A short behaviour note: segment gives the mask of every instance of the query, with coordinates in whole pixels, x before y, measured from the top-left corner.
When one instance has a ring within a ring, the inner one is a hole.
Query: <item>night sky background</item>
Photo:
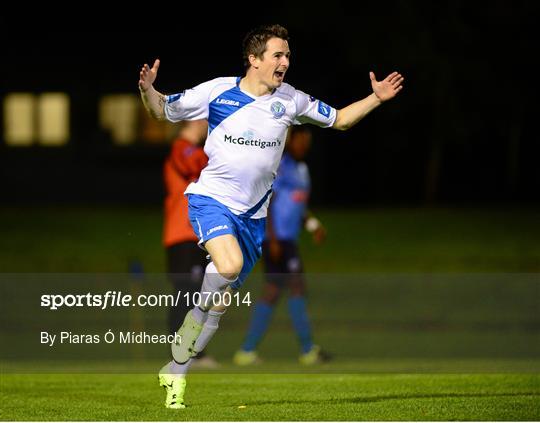
[[[65,148],[9,148],[0,140],[1,203],[9,204],[48,203],[91,204],[160,204],[162,196],[161,167],[168,146],[113,147],[100,141],[97,106],[100,95],[111,93],[137,93],[138,72],[143,63],[162,59],[156,89],[166,93],[178,92],[218,76],[243,75],[241,43],[245,32],[263,23],[279,23],[289,28],[292,57],[286,82],[339,109],[371,93],[368,71],[373,70],[380,79],[396,69],[405,76],[404,89],[397,98],[379,108],[347,133],[313,127],[315,142],[307,160],[313,179],[312,203],[319,206],[508,204],[531,205],[540,201],[540,179],[537,93],[539,81],[536,63],[539,50],[536,35],[540,8],[535,1],[470,2],[457,0],[438,2],[389,1],[360,4],[353,7],[344,2],[303,3],[257,2],[216,6],[209,3],[188,7],[160,4],[125,7],[121,12],[112,10],[112,5],[75,5],[59,10],[48,4],[10,12],[3,11],[0,18],[3,60],[0,70],[0,96],[16,91],[32,92],[63,91],[71,95],[71,141]]]

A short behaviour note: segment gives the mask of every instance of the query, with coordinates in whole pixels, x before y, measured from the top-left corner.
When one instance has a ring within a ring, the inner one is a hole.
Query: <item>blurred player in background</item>
[[[189,184],[187,190],[190,220],[200,242],[212,258],[206,269],[200,294],[212,301],[198,304],[189,312],[177,333],[181,339],[171,345],[173,359],[159,371],[159,384],[166,389],[165,407],[183,410],[187,374],[193,357],[202,351],[217,331],[220,320],[228,306],[225,302],[239,290],[262,253],[262,242],[265,236],[266,214],[272,191],[272,186],[283,151],[287,132],[291,125],[308,123],[347,131],[384,102],[395,97],[402,88],[403,77],[395,71],[379,82],[372,71],[369,75],[373,92],[366,97],[339,110],[283,82],[289,67],[290,51],[288,41],[288,31],[280,25],[266,25],[249,32],[243,40],[244,76],[215,78],[177,94],[165,95],[153,88],[161,61],[155,60],[152,67],[145,63],[140,71],[138,84],[144,106],[153,117],[173,121],[208,119],[209,133],[204,150],[210,159],[197,182]]]
[[[163,239],[163,244],[166,250],[167,272],[174,289],[174,297],[179,291],[181,300],[176,306],[171,306],[168,314],[169,333],[174,334],[180,326],[191,307],[184,294],[188,294],[190,299],[194,293],[200,291],[205,268],[208,263],[205,252],[197,245],[198,238],[193,231],[188,214],[188,202],[184,192],[188,185],[198,179],[203,168],[207,165],[208,159],[201,146],[206,138],[208,130],[207,120],[182,121],[177,137],[172,145],[163,167],[163,177],[165,189]],[[201,350],[194,363],[202,367],[217,367],[217,362]]]
[[[326,231],[318,219],[310,213],[307,207],[310,191],[310,179],[308,165],[303,161],[310,147],[312,139],[311,129],[305,126],[291,126],[283,157],[273,187],[273,194],[268,211],[266,239],[263,244],[263,257],[265,280],[262,297],[254,307],[249,328],[242,347],[232,358],[236,365],[250,365],[260,361],[256,349],[266,332],[276,305],[284,289],[289,289],[288,311],[301,348],[299,360],[301,364],[309,365],[327,361],[331,357],[313,342],[310,320],[307,313],[306,296],[306,284],[303,265],[298,246],[298,241],[303,225],[312,234],[313,240],[317,245],[322,243],[326,235]]]

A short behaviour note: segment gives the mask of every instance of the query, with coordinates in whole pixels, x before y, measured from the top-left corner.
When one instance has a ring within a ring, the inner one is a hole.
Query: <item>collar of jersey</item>
[[[243,77],[238,76],[236,79],[236,86],[241,92],[250,97],[256,100],[264,99],[268,97],[274,95],[277,90],[277,88],[272,91],[271,93],[260,96],[256,96],[246,91],[241,89],[239,85],[242,78]]]

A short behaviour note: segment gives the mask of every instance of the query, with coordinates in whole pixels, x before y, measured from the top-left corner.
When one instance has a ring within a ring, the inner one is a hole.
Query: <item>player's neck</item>
[[[272,93],[273,89],[270,88],[253,75],[248,72],[246,76],[242,78],[239,84],[240,89],[256,97],[267,95]]]

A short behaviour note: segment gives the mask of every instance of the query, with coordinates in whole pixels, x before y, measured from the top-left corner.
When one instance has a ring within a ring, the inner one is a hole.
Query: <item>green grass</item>
[[[89,421],[166,421],[170,420],[205,421],[224,421],[367,420],[371,421],[386,420],[398,421],[473,420],[507,421],[540,419],[540,381],[537,375],[449,374],[257,374],[194,374],[189,377],[186,399],[189,408],[182,410],[168,410],[163,407],[164,394],[157,384],[156,375],[72,374],[34,375],[2,375],[2,420]]]
[[[472,208],[438,209],[385,209],[321,210],[317,213],[328,229],[328,239],[325,245],[317,248],[310,243],[305,233],[301,239],[307,271],[312,272],[351,273],[366,272],[540,272],[540,210],[534,208],[524,209],[501,209],[493,207],[489,209]],[[0,213],[0,269],[4,272],[126,272],[129,259],[136,257],[142,260],[147,272],[163,272],[165,264],[161,238],[162,215],[159,207],[91,207],[41,208],[1,208]]]
[[[152,333],[164,333],[167,308],[99,310],[67,309],[51,312],[39,307],[39,292],[59,293],[77,288],[94,292],[142,290],[147,293],[169,292],[170,287],[164,277],[165,261],[161,241],[161,210],[157,207],[146,208],[74,207],[35,208],[4,208],[0,210],[0,311],[2,322],[0,329],[0,420],[84,420],[99,421],[232,420],[236,421],[343,420],[540,420],[540,283],[540,214],[538,209],[396,209],[320,210],[318,214],[328,228],[328,243],[316,248],[304,233],[301,243],[309,279],[309,306],[316,341],[336,355],[336,361],[321,367],[303,368],[294,363],[299,350],[289,322],[285,300],[278,305],[270,331],[259,348],[266,364],[254,369],[239,369],[227,364],[242,340],[251,308],[237,306],[229,310],[208,350],[224,364],[217,372],[195,372],[189,376],[187,396],[188,410],[171,412],[163,407],[164,393],[157,385],[155,372],[168,357],[167,345],[66,345],[50,348],[39,344],[39,330],[103,333],[110,329],[127,331],[134,325]],[[141,260],[147,273],[143,285],[134,284],[125,273],[131,259]],[[260,287],[258,267],[244,289],[255,301]]]

